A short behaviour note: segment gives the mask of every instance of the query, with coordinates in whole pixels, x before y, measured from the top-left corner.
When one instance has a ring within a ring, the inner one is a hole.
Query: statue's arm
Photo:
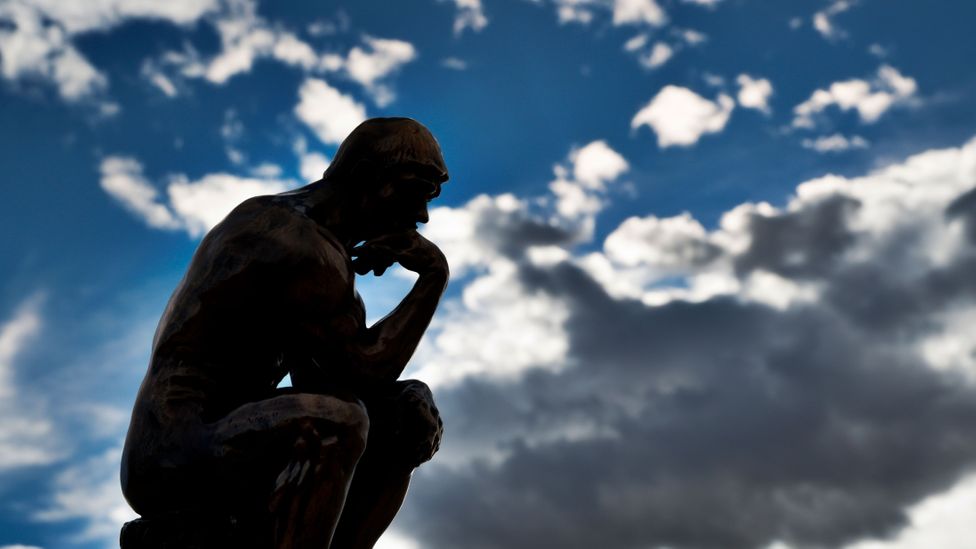
[[[446,259],[437,246],[415,231],[404,234],[392,235],[369,242],[353,251],[357,257],[354,263],[356,270],[362,274],[372,271],[380,274],[394,261],[403,267],[418,274],[418,278],[412,288],[404,298],[389,314],[369,328],[347,349],[364,375],[377,380],[397,380],[415,351],[432,318],[440,299],[446,288],[449,276],[449,269]]]
[[[416,349],[431,320],[447,284],[449,273],[446,259],[436,246],[417,232],[381,238],[365,244],[354,251],[357,258],[353,265],[362,275],[369,271],[382,272],[394,262],[418,274],[418,279],[403,300],[384,318],[367,329],[361,307],[355,307],[341,296],[351,294],[352,282],[341,274],[343,269],[336,266],[328,281],[319,281],[321,303],[315,318],[307,318],[302,329],[313,360],[311,365],[302,360],[291,370],[292,380],[296,387],[313,388],[319,384],[318,375],[329,377],[337,374],[360,386],[393,381],[398,378]]]

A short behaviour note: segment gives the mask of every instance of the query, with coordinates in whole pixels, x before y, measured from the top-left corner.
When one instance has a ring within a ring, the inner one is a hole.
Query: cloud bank
[[[976,139],[958,148],[928,151],[857,178],[829,175],[800,184],[787,205],[743,204],[725,213],[717,227],[708,230],[688,214],[670,218],[644,217],[625,220],[594,253],[578,253],[579,236],[556,209],[533,209],[536,202],[507,195],[479,197],[463,207],[438,210],[439,218],[463,218],[471,230],[457,232],[451,246],[470,251],[464,262],[473,278],[459,297],[446,303],[416,361],[415,373],[434,382],[448,433],[440,456],[421,470],[397,524],[423,547],[619,547],[727,548],[841,546],[872,538],[888,538],[916,522],[918,503],[948,489],[976,466],[976,338],[970,329],[976,313]]]

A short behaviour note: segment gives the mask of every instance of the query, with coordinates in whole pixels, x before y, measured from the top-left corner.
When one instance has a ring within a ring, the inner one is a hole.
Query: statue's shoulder
[[[207,236],[204,244],[219,249],[223,254],[230,253],[244,255],[260,263],[292,264],[298,262],[310,262],[342,265],[346,259],[342,246],[330,232],[311,219],[296,205],[279,195],[270,195],[250,198],[239,205],[218,225]]]

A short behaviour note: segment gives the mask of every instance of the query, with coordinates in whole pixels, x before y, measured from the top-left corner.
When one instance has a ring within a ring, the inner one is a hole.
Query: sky
[[[426,124],[440,141],[451,175],[424,231],[448,256],[453,280],[406,374],[431,385],[446,425],[441,453],[417,471],[404,507],[378,548],[494,548],[963,549],[976,539],[976,204],[976,45],[973,2],[886,0],[436,0],[329,2],[233,0],[0,0],[0,417],[0,548],[116,548],[120,525],[134,517],[118,490],[118,463],[132,402],[145,371],[155,324],[203,234],[244,198],[291,189],[319,178],[344,136],[367,116],[410,116]],[[408,273],[357,279],[371,321],[392,309],[413,284]]]

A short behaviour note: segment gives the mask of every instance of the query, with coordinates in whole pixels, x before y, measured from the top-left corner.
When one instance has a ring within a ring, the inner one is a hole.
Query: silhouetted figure
[[[419,381],[397,381],[429,323],[448,280],[448,265],[439,249],[416,231],[417,223],[428,222],[427,204],[449,177],[437,142],[424,126],[410,119],[390,118],[365,121],[345,139],[323,178],[295,191],[249,199],[237,207],[203,239],[161,319],[153,343],[151,363],[136,400],[122,460],[122,492],[143,519],[123,528],[123,545],[143,547],[204,547],[371,548],[400,508],[413,469],[431,457],[440,444],[441,424],[428,387]],[[410,292],[388,316],[367,329],[364,305],[354,286],[355,273],[381,275],[393,262],[420,275]],[[275,388],[290,372],[293,388]]]

